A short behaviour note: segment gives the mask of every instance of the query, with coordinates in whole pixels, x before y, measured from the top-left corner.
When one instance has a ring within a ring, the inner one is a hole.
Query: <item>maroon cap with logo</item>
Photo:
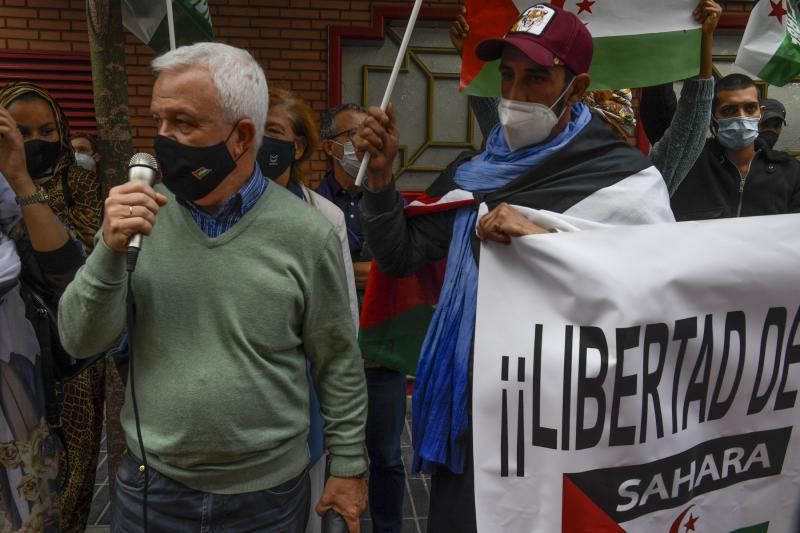
[[[537,64],[547,67],[565,65],[575,74],[587,73],[590,67],[593,53],[593,43],[591,35],[582,21],[574,14],[549,4],[537,4],[522,12],[503,38],[489,39],[482,42],[477,46],[476,55],[481,61],[492,61],[500,58],[506,45],[511,45],[517,48]]]

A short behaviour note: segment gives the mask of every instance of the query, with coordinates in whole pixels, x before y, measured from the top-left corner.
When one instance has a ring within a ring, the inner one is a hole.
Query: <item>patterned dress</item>
[[[61,532],[84,532],[87,523],[91,505],[102,430],[105,383],[105,363],[100,361],[57,390],[61,411],[61,422],[65,443],[59,461],[60,480]],[[61,150],[50,175],[34,180],[38,188],[47,193],[49,206],[74,237],[80,241],[87,255],[93,249],[94,237],[102,222],[103,199],[100,181],[95,174],[76,165],[69,139],[69,126],[62,110],[48,92],[34,84],[18,81],[0,89],[0,105],[6,107],[22,96],[32,94],[48,103],[53,113],[58,131]]]
[[[45,420],[45,394],[42,380],[40,347],[33,326],[26,317],[26,308],[20,293],[19,278],[23,268],[15,243],[10,236],[12,229],[18,226],[19,212],[13,202],[14,197],[4,179],[0,176],[0,533],[18,532],[58,532],[59,512],[57,494],[58,457],[59,447]]]
[[[95,476],[102,432],[105,383],[105,363],[100,361],[84,371],[58,390],[61,407],[61,422],[66,444],[61,456],[61,490],[59,494],[61,509],[61,532],[84,532],[89,515],[94,489]],[[96,233],[100,225],[103,204],[100,184],[94,173],[74,165],[66,169],[66,191],[64,185],[65,180],[55,176],[43,183],[37,185],[47,192],[51,209],[82,244],[87,254],[92,250]]]

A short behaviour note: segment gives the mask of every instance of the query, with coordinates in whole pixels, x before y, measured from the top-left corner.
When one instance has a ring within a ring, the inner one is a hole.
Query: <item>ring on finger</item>
[[[133,206],[129,206],[129,215],[127,216],[132,217],[133,215]]]

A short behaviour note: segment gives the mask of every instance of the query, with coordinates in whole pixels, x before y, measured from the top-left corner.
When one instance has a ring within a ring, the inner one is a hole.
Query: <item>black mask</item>
[[[768,130],[759,134],[758,140],[759,139],[768,145],[770,149],[774,149],[775,145],[776,145],[779,138],[779,134],[774,131]]]
[[[26,165],[29,175],[33,178],[37,178],[44,177],[57,161],[61,147],[61,143],[57,141],[53,142],[41,140],[32,140],[24,143],[26,155]]]
[[[231,156],[226,145],[227,139],[215,145],[203,147],[188,146],[163,136],[157,135],[154,140],[154,148],[157,161],[162,173],[163,184],[179,199],[192,202],[203,198],[215,190],[236,167],[236,162]]]
[[[295,146],[294,142],[276,139],[265,136],[257,155],[257,161],[264,176],[270,179],[276,179],[281,176],[290,165],[294,162],[295,150]]]

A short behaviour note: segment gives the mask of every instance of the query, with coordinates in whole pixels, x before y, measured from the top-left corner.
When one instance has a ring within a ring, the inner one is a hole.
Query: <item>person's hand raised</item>
[[[722,7],[714,0],[701,0],[693,12],[693,16],[696,22],[702,25],[704,34],[709,35],[713,34],[719,22],[722,11]]]
[[[26,166],[25,145],[21,134],[13,117],[4,107],[0,106],[0,171],[5,177],[14,192],[19,196],[25,196],[33,185]]]
[[[385,112],[374,106],[369,108],[367,117],[359,127],[357,133],[353,136],[352,141],[359,156],[365,153],[370,155],[366,176],[368,188],[375,191],[379,190],[387,186],[392,181],[392,167],[399,148],[399,131],[391,103]]]
[[[462,52],[464,44],[469,32],[469,26],[466,20],[466,7],[462,6],[461,13],[456,17],[455,21],[451,25],[449,34],[451,42],[460,55]]]

